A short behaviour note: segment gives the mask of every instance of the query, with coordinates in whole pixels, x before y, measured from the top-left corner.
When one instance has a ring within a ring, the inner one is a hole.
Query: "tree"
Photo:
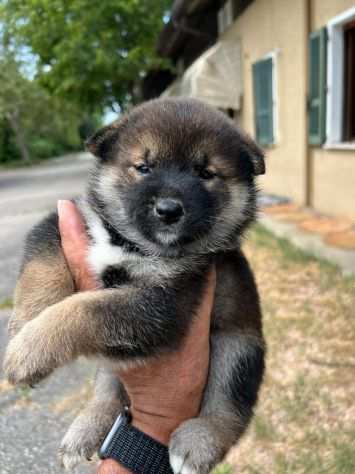
[[[122,107],[134,100],[134,91],[137,80],[148,70],[161,62],[155,54],[155,43],[157,35],[162,27],[163,15],[172,1],[167,0],[10,0],[1,0],[5,35],[9,38],[14,39],[20,44],[28,45],[39,59],[38,68],[38,77],[41,83],[52,92],[80,104],[84,108],[92,110],[109,106],[114,107],[117,103]]]
[[[0,60],[0,116],[6,120],[13,133],[17,147],[21,154],[22,159],[25,163],[30,161],[30,154],[24,126],[24,122],[28,113],[37,102],[38,90],[32,86],[32,83],[24,78],[19,71],[18,65],[13,57],[7,55]]]
[[[1,143],[3,148],[8,148],[11,141],[10,131],[23,162],[30,162],[32,153],[36,158],[49,156],[72,148],[80,146],[78,131],[79,126],[83,118],[83,114],[74,106],[51,96],[35,81],[24,76],[21,71],[21,65],[12,52],[1,48],[0,61],[0,121],[3,125],[3,130]],[[3,162],[9,158],[3,156]]]

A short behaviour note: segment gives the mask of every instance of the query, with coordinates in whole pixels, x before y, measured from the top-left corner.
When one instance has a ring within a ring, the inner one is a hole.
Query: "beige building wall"
[[[313,186],[313,207],[321,212],[341,216],[349,217],[355,221],[355,150],[351,151],[332,151],[321,149],[313,149],[312,155],[314,175]]]
[[[355,7],[355,0],[311,0],[311,17],[312,29],[316,30],[324,26],[334,17],[338,15],[351,8]]]
[[[254,113],[252,79],[252,64],[270,53],[275,53],[276,57],[277,105],[277,117],[276,144],[266,149],[267,163],[267,174],[260,179],[261,188],[267,192],[288,196],[300,203],[304,203],[305,197],[305,174],[306,118],[305,114],[306,100],[306,84],[305,59],[306,47],[305,14],[306,0],[255,0],[225,33],[224,39],[241,39],[244,89],[241,116],[241,126],[254,136]]]
[[[312,149],[311,154],[313,173],[314,178],[312,182],[313,187],[312,192],[313,197],[312,201],[313,207],[322,212],[337,215],[343,215],[355,219],[355,143],[353,150],[328,150],[321,147]],[[316,30],[324,26],[333,18],[351,8],[355,7],[355,0],[312,0],[312,30]]]
[[[355,145],[350,149],[331,149],[323,147],[308,147],[308,122],[306,109],[308,85],[309,28],[312,32],[326,25],[331,19],[355,6],[355,0],[255,0],[224,34],[221,38],[232,41],[239,40],[241,44],[243,93],[241,110],[237,120],[248,133],[255,137],[252,66],[255,62],[272,53],[275,57],[277,116],[276,143],[266,149],[267,174],[260,178],[261,188],[267,192],[289,197],[299,204],[309,204],[318,211],[328,214],[348,216],[355,219]]]
[[[311,204],[315,209],[325,213],[355,217],[355,150],[331,150],[320,147],[309,148],[309,156],[311,173],[307,173],[307,153],[308,147],[306,107],[308,63],[308,12],[310,12],[310,26],[312,31],[320,28],[337,15],[355,6],[355,0],[255,0],[225,33],[222,38],[233,40],[240,39],[242,48],[243,82],[244,91],[240,120],[242,127],[254,136],[254,112],[252,82],[252,64],[270,53],[276,54],[277,102],[277,136],[275,145],[266,149],[267,161],[267,174],[260,179],[261,187],[267,192],[287,196],[299,203],[305,204],[307,191],[306,175],[310,180]]]

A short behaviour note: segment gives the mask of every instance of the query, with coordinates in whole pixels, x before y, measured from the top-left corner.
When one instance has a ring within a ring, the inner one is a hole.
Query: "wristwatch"
[[[131,471],[135,474],[173,474],[169,461],[169,455],[167,447],[139,430],[131,425],[131,416],[128,409],[119,415],[105,439],[98,453],[101,459],[106,459],[111,458],[117,461],[123,466]]]

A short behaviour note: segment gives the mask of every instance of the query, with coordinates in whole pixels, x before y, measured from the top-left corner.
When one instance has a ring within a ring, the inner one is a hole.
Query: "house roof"
[[[188,37],[194,32],[198,35],[198,24],[200,19],[206,14],[206,10],[217,10],[224,4],[226,0],[175,0],[172,6],[171,15],[169,21],[164,27],[158,38],[157,47],[158,54],[164,57],[173,57]]]
[[[197,11],[202,10],[211,4],[216,3],[214,0],[175,0],[172,7],[172,12],[171,17],[175,17],[177,19],[182,16],[189,15]]]

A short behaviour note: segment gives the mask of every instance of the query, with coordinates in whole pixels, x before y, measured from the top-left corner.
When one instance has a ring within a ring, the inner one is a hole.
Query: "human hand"
[[[214,267],[208,276],[205,294],[186,338],[179,350],[162,356],[158,359],[152,359],[145,365],[116,373],[124,384],[131,401],[132,425],[164,444],[168,444],[170,436],[175,429],[184,421],[198,415],[204,389],[207,380],[209,361],[209,341],[210,315],[213,303],[216,276]],[[86,256],[88,240],[82,219],[74,204],[69,201],[63,201],[58,205],[59,215],[59,225],[64,253],[75,281],[78,291],[88,290],[96,288],[97,284],[87,265]],[[113,460],[106,460],[100,464],[98,474],[122,474],[128,472]]]

